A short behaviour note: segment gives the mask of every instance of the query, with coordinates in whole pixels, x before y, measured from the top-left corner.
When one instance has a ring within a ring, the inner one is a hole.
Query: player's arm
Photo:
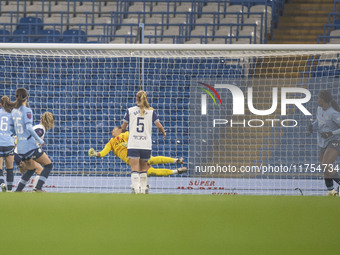
[[[35,132],[31,123],[27,123],[26,126],[26,128],[29,132],[42,147],[44,145],[44,141],[40,138],[36,132]]]
[[[329,132],[325,132],[321,133],[321,137],[325,139],[326,139],[334,135],[340,135],[340,128]],[[339,128],[340,126],[340,112],[337,112],[333,114],[332,118],[333,122],[335,122],[338,126]]]
[[[126,130],[126,129],[128,125],[128,123],[127,122],[123,122],[122,126],[121,124],[122,130]]]
[[[101,152],[97,152],[92,148],[89,149],[88,154],[91,157],[105,157],[111,150],[111,145],[109,141]]]
[[[313,133],[314,130],[317,130],[318,126],[318,122],[317,119],[311,123],[310,124],[308,128],[308,131],[311,133]]]
[[[340,126],[340,112],[336,112],[332,117],[333,117],[333,121],[338,125],[339,128]],[[339,129],[332,131],[333,135],[339,135],[340,133],[340,127]]]
[[[127,110],[123,119],[123,124],[121,126],[122,130],[126,130],[129,122],[129,110]]]
[[[158,117],[156,111],[153,111],[153,113],[152,120],[158,129],[163,135],[164,139],[166,137],[166,133],[165,130],[163,126],[160,122]]]
[[[162,124],[158,121],[156,122],[155,123],[155,124],[158,129],[163,135],[164,139],[166,137],[166,133],[164,128]]]

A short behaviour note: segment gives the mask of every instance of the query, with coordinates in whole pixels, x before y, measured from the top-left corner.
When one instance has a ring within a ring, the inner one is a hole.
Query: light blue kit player
[[[33,129],[33,114],[31,109],[27,107],[28,93],[24,88],[19,88],[16,92],[16,100],[14,108],[12,111],[12,118],[14,123],[17,139],[17,153],[25,163],[28,170],[23,174],[19,183],[17,187],[16,191],[22,191],[30,178],[35,172],[33,160],[43,165],[44,169],[41,174],[38,183],[33,191],[41,191],[43,185],[47,179],[52,169],[52,163],[44,151],[39,147],[44,145],[44,142]],[[38,142],[39,146],[35,143]]]
[[[315,122],[309,126],[309,130],[311,133],[315,130],[317,130],[317,141],[320,148],[320,152],[321,168],[323,170],[325,181],[326,186],[328,190],[328,195],[338,195],[338,192],[334,189],[333,184],[333,180],[340,185],[340,178],[339,171],[333,164],[336,160],[339,155],[340,151],[340,108],[336,102],[332,97],[331,93],[327,90],[323,90],[319,92],[318,100],[317,117]]]
[[[13,170],[14,152],[15,143],[14,134],[14,124],[11,115],[13,104],[7,96],[3,96],[0,101],[0,161],[0,185],[3,192],[12,190],[14,178]],[[2,170],[3,165],[3,161],[5,158],[6,172],[6,177],[7,187],[4,180],[3,169]]]

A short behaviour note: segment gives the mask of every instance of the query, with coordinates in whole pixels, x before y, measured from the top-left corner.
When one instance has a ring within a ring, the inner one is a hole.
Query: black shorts
[[[13,155],[14,155],[14,146],[0,146],[0,157],[7,157]]]
[[[323,154],[326,150],[328,148],[332,148],[338,151],[338,152],[340,156],[340,140],[333,140],[335,141],[330,141],[325,148],[321,148],[320,154]]]
[[[128,149],[127,152],[127,158],[134,159],[140,159],[146,161],[148,161],[151,157],[151,150],[137,149]]]
[[[17,153],[14,153],[14,160],[17,166],[20,166],[22,159]]]
[[[24,154],[18,154],[18,156],[22,159],[20,160],[25,161],[31,159],[36,159],[42,156],[44,152],[42,149],[43,148],[38,148],[34,149]]]

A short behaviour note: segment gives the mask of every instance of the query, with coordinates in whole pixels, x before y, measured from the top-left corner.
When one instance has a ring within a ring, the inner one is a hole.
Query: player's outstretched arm
[[[111,150],[111,148],[112,150],[111,145],[109,141],[105,146],[103,150],[99,152],[97,152],[92,148],[89,149],[88,154],[91,157],[105,157]]]

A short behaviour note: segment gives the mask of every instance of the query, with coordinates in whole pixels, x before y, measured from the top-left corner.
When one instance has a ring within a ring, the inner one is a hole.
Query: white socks
[[[147,188],[147,173],[140,173],[140,186],[141,190],[140,190],[142,194],[143,194],[147,193],[145,192]]]
[[[147,188],[147,173],[143,173],[133,172],[131,174],[131,183],[132,193],[139,194],[145,194],[145,192]]]
[[[140,174],[137,172],[132,172],[131,175],[131,183],[132,193],[136,193],[136,194],[140,193]]]

